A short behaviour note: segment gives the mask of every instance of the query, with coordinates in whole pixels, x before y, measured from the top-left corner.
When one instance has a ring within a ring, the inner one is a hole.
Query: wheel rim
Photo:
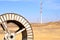
[[[7,22],[7,24],[12,23],[16,24],[19,28],[17,31],[14,32],[16,33],[23,29],[24,27],[25,29],[25,30],[21,32],[22,36],[22,40],[33,40],[33,32],[30,24],[25,18],[20,15],[12,13],[7,13],[0,16],[0,23]]]

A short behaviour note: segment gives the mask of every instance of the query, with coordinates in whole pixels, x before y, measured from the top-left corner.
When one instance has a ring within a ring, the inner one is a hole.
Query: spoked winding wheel
[[[25,18],[20,15],[12,13],[8,13],[0,15],[0,40],[33,40],[33,34],[32,29],[30,24]]]

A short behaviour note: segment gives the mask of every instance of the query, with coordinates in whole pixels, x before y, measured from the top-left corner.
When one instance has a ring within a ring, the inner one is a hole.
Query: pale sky
[[[11,12],[13,12],[23,16],[30,22],[39,22],[40,24],[40,0],[0,0],[0,15],[4,13]],[[43,14],[42,12],[43,22],[59,21],[60,19],[60,0],[42,0],[43,4]]]

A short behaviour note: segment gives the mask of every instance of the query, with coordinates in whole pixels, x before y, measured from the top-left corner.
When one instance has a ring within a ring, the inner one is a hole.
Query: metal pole
[[[42,14],[40,14],[41,18],[41,25],[42,23]]]
[[[42,0],[40,2],[40,22],[42,25]]]

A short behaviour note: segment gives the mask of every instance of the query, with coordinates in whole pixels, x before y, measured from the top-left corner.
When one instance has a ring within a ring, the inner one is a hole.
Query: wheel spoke
[[[18,34],[24,31],[26,29],[24,28],[22,29],[17,32],[14,33],[17,34]]]
[[[6,23],[5,22],[1,24],[1,26],[5,33],[10,33],[10,32],[7,28]]]

